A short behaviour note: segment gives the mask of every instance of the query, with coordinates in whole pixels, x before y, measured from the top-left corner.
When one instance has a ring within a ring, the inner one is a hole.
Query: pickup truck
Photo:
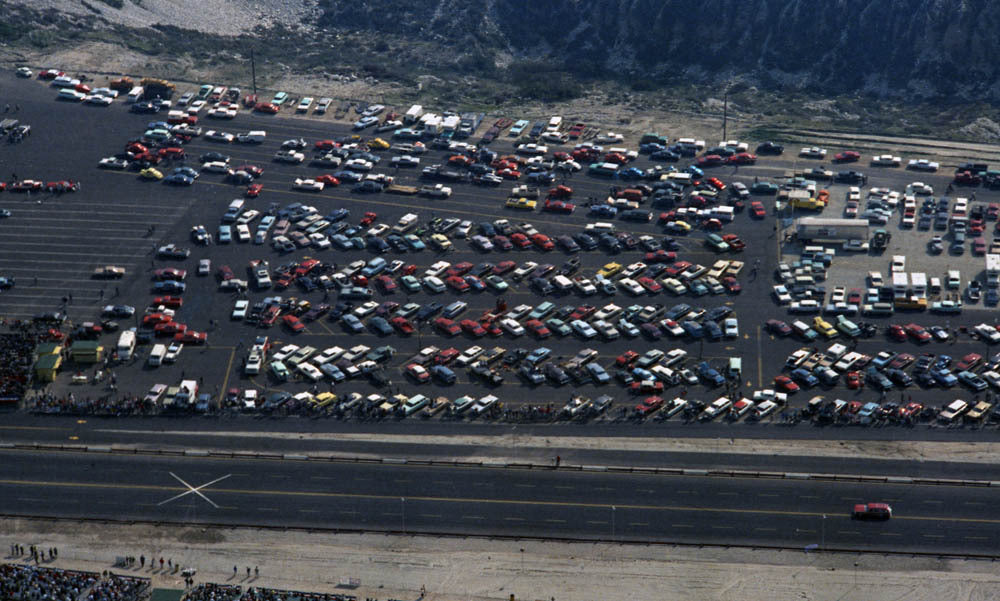
[[[440,184],[436,184],[432,186],[425,186],[421,187],[419,192],[421,196],[432,198],[447,198],[451,196],[452,192],[451,188]]]
[[[525,185],[518,185],[520,186],[513,187],[510,196],[513,197],[522,197],[534,200],[538,200],[540,193],[539,188]]]
[[[404,195],[416,195],[421,190],[414,186],[408,186],[396,184],[390,184],[385,190],[385,192],[390,193]]]

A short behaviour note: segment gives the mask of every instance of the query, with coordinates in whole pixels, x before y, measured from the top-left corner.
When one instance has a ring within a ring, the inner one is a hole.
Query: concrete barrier
[[[198,450],[185,450],[184,453],[185,456],[200,457],[208,457],[208,451]]]
[[[305,455],[295,454],[284,454],[282,458],[286,460],[290,460],[305,461],[309,460],[309,457]]]
[[[681,474],[688,476],[707,476],[709,472],[704,469],[683,469]]]
[[[382,458],[382,464],[407,464],[407,459],[403,458]]]
[[[786,479],[803,480],[807,480],[811,479],[811,474],[801,473],[784,473],[783,477]]]

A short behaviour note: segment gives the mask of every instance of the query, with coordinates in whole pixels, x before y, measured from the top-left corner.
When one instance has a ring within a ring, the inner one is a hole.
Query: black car
[[[781,155],[784,150],[784,146],[771,141],[767,141],[758,145],[756,149],[756,153],[759,154]]]
[[[226,155],[219,152],[212,151],[201,155],[200,159],[202,163],[213,162],[220,162],[229,163],[231,159]]]
[[[547,279],[539,277],[532,277],[529,281],[530,286],[539,294],[544,296],[550,294],[554,291],[554,287]]]
[[[573,234],[573,238],[579,245],[579,246],[585,250],[593,250],[597,248],[598,244],[594,238],[588,234],[584,233]]]
[[[835,177],[836,181],[846,183],[863,183],[867,181],[867,176],[861,172],[850,170],[852,171],[842,171],[837,173]]]

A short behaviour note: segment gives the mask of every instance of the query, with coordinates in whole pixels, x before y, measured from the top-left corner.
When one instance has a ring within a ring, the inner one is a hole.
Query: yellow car
[[[692,230],[692,226],[685,221],[681,220],[676,220],[667,225],[676,231],[680,231],[689,232]]]
[[[537,202],[523,197],[519,198],[511,198],[507,200],[506,205],[507,208],[511,208],[531,211],[535,209]]]
[[[833,338],[837,336],[837,331],[830,323],[826,321],[820,316],[816,316],[813,321],[814,328],[823,335],[828,338]]]
[[[602,267],[596,274],[603,277],[608,278],[612,277],[620,272],[624,267],[620,264],[615,262],[611,262]]]
[[[154,168],[150,167],[144,169],[139,173],[140,177],[144,179],[157,180],[163,179],[163,174],[158,170]]]
[[[389,148],[390,144],[386,141],[381,138],[377,137],[368,143],[369,148],[375,150],[384,150]]]
[[[821,199],[809,197],[811,198],[793,198],[790,204],[794,208],[799,208],[811,210],[822,210],[826,205]]]

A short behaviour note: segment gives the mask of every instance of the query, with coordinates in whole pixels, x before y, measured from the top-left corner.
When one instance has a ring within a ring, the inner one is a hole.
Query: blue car
[[[691,174],[700,178],[705,176],[703,170],[693,165],[686,167],[685,171]]]
[[[336,208],[323,218],[326,220],[335,223],[342,220],[347,218],[351,212],[345,208]],[[346,234],[349,236],[351,234]]]
[[[165,177],[162,183],[172,185],[185,185],[189,186],[194,183],[194,179],[183,174],[179,173],[175,173]]]
[[[708,362],[703,361],[697,365],[697,373],[699,378],[713,386],[721,386],[725,381],[722,375],[716,370],[710,366]]]
[[[197,179],[199,177],[200,173],[192,168],[187,166],[182,166],[174,169],[173,174],[180,174],[185,175],[193,179]]]
[[[801,386],[805,388],[811,388],[819,384],[818,378],[802,367],[794,370],[790,373],[790,377],[794,380]]]
[[[364,331],[364,326],[358,317],[349,313],[343,315],[341,319],[345,327],[349,332],[357,334]]]
[[[220,225],[218,232],[218,243],[230,243],[232,240],[232,233],[230,225]]]
[[[529,365],[534,366],[540,363],[546,359],[551,355],[551,350],[546,347],[539,347],[530,353],[525,357],[524,362]]]
[[[170,281],[162,281],[154,283],[153,288],[154,292],[159,293],[184,293],[186,286],[184,282]]]
[[[443,384],[448,385],[455,384],[457,377],[453,370],[443,365],[436,365],[431,367],[429,371],[432,377]]]
[[[610,205],[594,205],[590,207],[589,214],[596,217],[600,217],[613,218],[617,216],[617,208]]]

